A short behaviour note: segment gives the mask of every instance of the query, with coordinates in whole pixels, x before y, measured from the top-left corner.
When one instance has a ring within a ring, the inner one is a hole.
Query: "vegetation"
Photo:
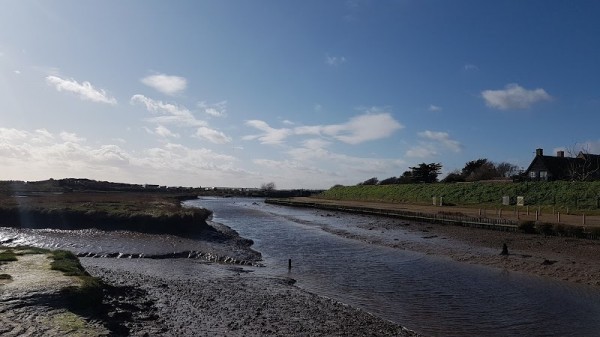
[[[76,255],[69,251],[63,250],[52,251],[49,258],[54,259],[51,263],[51,269],[60,271],[67,276],[75,276],[80,278],[82,282],[80,286],[73,286],[64,288],[62,292],[72,306],[78,309],[89,309],[101,304],[102,302],[104,284],[101,279],[90,276],[81,264]]]
[[[357,185],[386,185],[399,184],[422,183],[430,183],[437,182],[442,166],[440,163],[429,163],[431,164],[422,163],[414,167],[411,167],[400,176],[398,177],[390,177],[380,181],[375,177],[365,180]]]
[[[51,267],[52,270],[57,270],[63,272],[67,276],[90,276],[88,274],[80,263],[77,257],[72,252],[64,250],[57,250],[52,252],[50,258],[52,258]]]
[[[0,253],[0,264],[8,262],[16,261],[18,260],[17,256],[13,250],[12,249],[8,249]]]
[[[500,205],[503,196],[510,196],[513,201],[518,196],[523,196],[526,204],[531,205],[558,207],[569,207],[569,211],[582,210],[600,210],[600,181],[592,182],[574,182],[556,181],[554,182],[538,182],[500,183],[482,182],[446,184],[408,184],[386,185],[335,186],[319,195],[323,198],[341,200],[355,200],[431,204],[433,196],[442,197],[446,205],[485,205],[496,206]]]

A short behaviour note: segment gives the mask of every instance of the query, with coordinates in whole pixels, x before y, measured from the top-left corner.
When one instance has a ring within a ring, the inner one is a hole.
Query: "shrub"
[[[561,223],[554,225],[554,232],[559,236],[565,236],[567,232],[564,224],[559,224]]]
[[[519,230],[525,233],[536,233],[535,226],[535,222],[533,221],[520,221],[518,227]]]
[[[554,235],[556,234],[553,229],[553,224],[549,223],[539,223],[536,227],[541,234],[548,235]]]
[[[581,238],[585,237],[584,228],[580,226],[568,226],[566,227],[567,231],[567,234],[574,237]]]

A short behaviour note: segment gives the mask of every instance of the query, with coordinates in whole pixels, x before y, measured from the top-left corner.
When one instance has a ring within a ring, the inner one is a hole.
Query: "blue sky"
[[[214,186],[257,187],[266,182],[274,182],[278,188],[328,188],[336,184],[355,184],[372,177],[385,178],[401,175],[409,167],[424,162],[442,162],[444,174],[463,167],[467,161],[483,158],[527,167],[538,147],[549,153],[583,147],[600,154],[600,1],[425,1],[421,0],[287,1],[5,1],[0,4],[0,179],[35,180],[70,177],[174,186]]]

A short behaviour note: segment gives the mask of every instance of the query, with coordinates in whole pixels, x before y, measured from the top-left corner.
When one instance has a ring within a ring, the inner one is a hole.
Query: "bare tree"
[[[585,181],[593,179],[596,176],[600,176],[600,155],[591,154],[589,150],[589,146],[585,145],[578,146],[576,145],[568,149],[567,152],[570,157],[574,157],[574,160],[571,160],[568,168],[571,179],[575,181]],[[576,156],[575,155],[577,148],[580,148]]]
[[[272,191],[276,189],[276,186],[274,182],[267,182],[269,183],[265,183],[261,184],[261,190],[266,191]]]

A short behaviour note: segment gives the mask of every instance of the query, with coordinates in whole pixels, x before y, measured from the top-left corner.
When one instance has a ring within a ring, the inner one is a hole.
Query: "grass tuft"
[[[57,250],[52,252],[50,256],[53,260],[51,264],[51,269],[61,271],[67,276],[90,276],[88,274],[80,263],[76,255],[69,251],[63,250]]]
[[[0,253],[0,264],[7,262],[18,261],[17,256],[13,250],[12,249],[8,249]]]

